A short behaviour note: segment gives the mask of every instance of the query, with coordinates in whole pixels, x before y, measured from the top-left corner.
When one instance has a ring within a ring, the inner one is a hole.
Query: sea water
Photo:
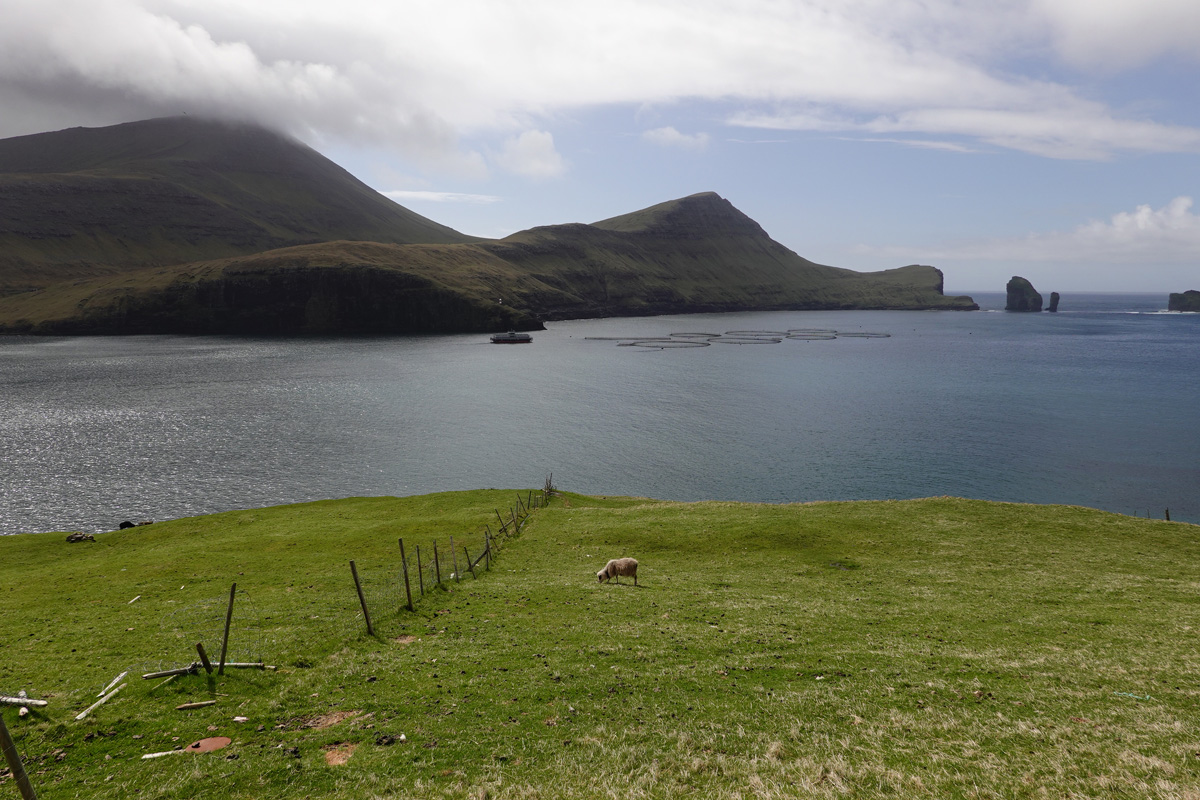
[[[0,337],[0,533],[64,530],[104,531],[118,524],[333,497],[414,494],[459,489],[540,487],[550,473],[559,488],[591,494],[780,502],[958,496],[1018,502],[1079,504],[1124,513],[1200,522],[1200,315],[1165,313],[1165,295],[1064,295],[1058,314],[1004,313],[1004,295],[977,294],[981,312],[768,312],[552,322],[527,345],[492,345],[484,335],[287,339],[157,336],[69,338]]]

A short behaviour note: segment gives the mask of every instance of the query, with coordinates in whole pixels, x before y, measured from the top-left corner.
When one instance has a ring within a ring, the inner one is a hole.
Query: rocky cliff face
[[[1200,312],[1200,291],[1194,290],[1189,290],[1182,293],[1170,293],[1168,307],[1168,311],[1191,312]]]
[[[1007,296],[1005,310],[1021,312],[1042,312],[1043,299],[1028,280],[1019,276],[1013,276],[1007,284],[1006,289]]]
[[[123,335],[152,333],[286,335],[336,334],[417,334],[542,329],[540,322],[522,311],[474,298],[422,276],[364,265],[341,268],[275,268],[228,271],[193,281],[177,281],[154,289],[97,293],[72,317],[35,324],[0,326],[5,332],[68,335],[94,334]]]

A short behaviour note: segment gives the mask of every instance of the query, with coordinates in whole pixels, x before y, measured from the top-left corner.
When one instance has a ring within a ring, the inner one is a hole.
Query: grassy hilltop
[[[219,514],[99,535],[95,543],[66,544],[61,533],[0,537],[0,587],[6,611],[0,641],[0,694],[24,689],[52,704],[28,719],[2,710],[42,798],[227,798],[896,797],[1196,797],[1200,789],[1200,660],[1193,640],[1200,621],[1200,543],[1197,526],[1132,518],[1082,508],[1016,505],[954,499],[785,505],[668,502],[564,494],[534,513],[487,573],[429,591],[412,613],[399,609],[397,537],[427,558],[434,540],[479,552],[482,529],[514,501],[514,493],[488,490],[407,498],[352,499]],[[141,672],[194,659],[197,639],[213,654],[231,581],[238,583],[231,649],[236,659],[264,656],[278,671],[183,676],[166,685],[140,679]],[[640,559],[639,587],[596,584],[594,571],[619,554]],[[347,562],[354,558],[366,585],[378,635],[366,636]],[[83,721],[73,719],[119,671],[132,669],[126,688]],[[224,751],[140,759],[210,736],[232,737]],[[217,704],[188,712],[174,706],[207,698]]]

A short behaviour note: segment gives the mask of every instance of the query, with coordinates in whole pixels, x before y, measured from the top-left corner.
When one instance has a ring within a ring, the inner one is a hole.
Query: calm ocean
[[[1200,522],[1200,314],[1165,314],[1166,295],[1064,295],[1059,314],[1004,314],[1002,294],[974,294],[981,312],[769,312],[554,322],[529,345],[491,345],[480,335],[354,339],[257,339],[224,337],[0,338],[0,533],[113,529],[123,520],[158,520],[238,508],[356,495],[407,495],[447,490],[540,487],[549,473],[563,490],[684,500],[721,499],[769,502],[957,496],[1022,502],[1078,504],[1125,513]],[[775,342],[765,332],[836,330],[840,335],[810,332]],[[665,342],[641,341],[679,334],[723,334],[715,341],[692,335]]]

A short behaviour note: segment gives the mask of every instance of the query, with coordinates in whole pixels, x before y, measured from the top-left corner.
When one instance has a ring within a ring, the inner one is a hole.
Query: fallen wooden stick
[[[144,754],[140,757],[144,760],[156,758],[169,755],[184,753],[188,751],[182,749],[177,750],[165,751],[160,752]]]
[[[179,677],[179,674],[177,673],[166,678],[166,679],[150,688],[147,693],[153,692],[158,689],[170,683]]]
[[[110,690],[124,678],[128,675],[128,670],[121,673],[108,684],[96,697],[101,697]]]
[[[14,705],[19,706],[33,706],[42,707],[48,705],[48,701],[24,697],[20,697],[0,696],[0,704]]]
[[[198,661],[193,663],[185,667],[162,671],[144,674],[142,679],[153,679],[157,678],[190,673],[198,670],[201,665]]]
[[[208,700],[206,701],[201,701],[182,704],[176,707],[176,710],[190,710],[214,705],[218,702],[215,700]]]
[[[105,695],[75,717],[76,721],[84,719],[89,713],[108,701],[128,685],[123,683],[109,693]]]

